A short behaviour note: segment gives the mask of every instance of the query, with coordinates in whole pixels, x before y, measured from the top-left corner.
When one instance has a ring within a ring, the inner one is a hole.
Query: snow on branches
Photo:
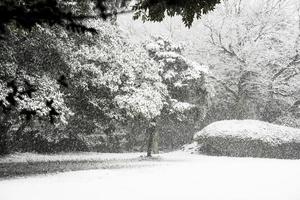
[[[201,94],[197,94],[198,98],[206,91],[207,92],[204,96],[208,94],[209,90],[205,77],[209,74],[209,70],[207,66],[200,64],[189,59],[182,55],[182,52],[184,48],[182,44],[176,44],[166,38],[160,37],[156,37],[151,41],[144,45],[148,51],[150,56],[159,63],[160,67],[160,74],[163,80],[163,83],[167,86],[169,93],[169,98],[174,100],[177,102],[170,101],[170,104],[173,110],[178,111],[182,113],[195,107],[195,104],[204,104],[207,102],[196,102],[191,99],[196,97],[192,93],[195,91],[188,91],[193,89],[193,85],[197,84],[198,89],[194,88],[194,89],[200,91]]]
[[[65,57],[71,70],[71,76],[75,85],[84,88],[90,99],[91,104],[102,111],[109,118],[115,118],[120,120],[120,114],[122,119],[133,118],[136,116],[141,116],[150,119],[159,115],[164,103],[164,94],[166,90],[159,75],[159,67],[157,63],[149,57],[147,53],[142,46],[137,45],[133,45],[126,41],[119,33],[118,28],[106,22],[93,20],[87,22],[87,26],[93,26],[100,34],[96,36],[89,35],[77,46],[73,43],[62,47]],[[101,95],[101,91],[105,91],[106,95]]]

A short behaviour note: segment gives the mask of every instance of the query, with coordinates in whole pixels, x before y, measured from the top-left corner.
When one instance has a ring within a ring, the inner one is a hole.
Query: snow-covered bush
[[[224,121],[220,121],[212,123],[194,135],[194,141],[197,141],[198,152],[211,155],[247,157],[258,157],[281,158],[300,158],[300,129],[277,125],[265,122],[254,120],[228,120]]]

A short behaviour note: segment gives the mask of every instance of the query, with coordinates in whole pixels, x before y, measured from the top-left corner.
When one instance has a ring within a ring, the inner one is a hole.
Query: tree
[[[151,157],[152,156],[153,146],[156,126],[156,122],[157,121],[153,120],[149,123],[149,127],[147,129],[148,142],[147,147],[147,157]]]
[[[110,24],[97,21],[97,19],[105,19],[118,13],[118,9],[128,5],[128,1],[117,1],[109,2],[104,0],[76,1],[40,0],[30,1],[26,0],[18,1],[5,0],[0,3],[0,34],[6,39],[0,42],[2,47],[1,74],[1,119],[2,131],[0,137],[1,148],[0,152],[3,154],[7,153],[7,141],[11,135],[11,141],[17,141],[30,125],[30,130],[40,129],[48,140],[50,135],[44,129],[45,124],[41,121],[45,119],[54,124],[58,123],[67,124],[67,120],[72,114],[70,108],[78,112],[79,116],[90,120],[85,120],[87,127],[91,124],[94,129],[98,122],[108,136],[116,130],[110,125],[117,121],[121,125],[138,118],[142,119],[148,122],[160,115],[165,103],[166,87],[159,74],[159,68],[153,60],[149,58],[146,51],[127,44],[123,38],[116,36],[117,30]],[[104,31],[92,25],[100,22]],[[179,7],[184,6],[188,10],[188,5],[175,2]],[[72,34],[65,33],[64,29],[73,30]],[[68,86],[75,87],[72,91],[67,91]],[[88,33],[104,34],[99,37]],[[121,48],[125,53],[120,56],[119,52]],[[76,35],[76,33],[83,33],[84,37]],[[83,110],[83,105],[87,106],[88,110]],[[80,98],[81,103],[74,103]],[[200,17],[200,8],[193,15],[197,12]],[[117,8],[116,13],[111,11]],[[202,11],[208,10],[207,6]],[[105,45],[100,47],[100,43]]]
[[[58,81],[61,74],[57,73],[57,66],[62,72],[64,68],[59,55],[53,44],[53,38],[45,36],[37,26],[30,34],[22,31],[18,31],[12,26],[9,31],[7,40],[0,40],[1,51],[0,68],[1,95],[0,104],[1,108],[0,117],[1,122],[0,142],[1,149],[0,154],[4,154],[9,152],[9,147],[14,148],[20,142],[24,130],[34,122],[47,121],[57,125],[62,124],[66,124],[69,117],[73,114],[66,105],[64,99],[64,95],[61,91],[61,85]]]
[[[206,79],[209,73],[208,67],[205,66],[188,59],[182,55],[183,45],[175,43],[166,38],[160,37],[156,37],[145,45],[145,47],[148,51],[150,56],[160,64],[160,75],[162,79],[162,83],[166,85],[167,91],[167,101],[160,115],[156,121],[156,130],[161,134],[161,139],[162,147],[169,149],[177,148],[184,144],[188,143],[192,138],[194,131],[198,129],[203,119],[206,114],[206,110],[209,106],[210,102],[210,98],[213,94],[213,90],[208,84]]]
[[[43,116],[52,120],[50,113],[54,113],[53,122],[63,122],[67,128],[60,131],[52,131],[46,128],[42,122],[37,125],[41,127],[38,134],[50,140],[54,137],[62,135],[62,139],[71,135],[85,135],[93,133],[97,130],[106,135],[109,151],[115,149],[114,142],[119,142],[116,136],[118,130],[137,118],[148,121],[159,115],[164,104],[166,89],[160,77],[158,64],[149,57],[147,52],[142,46],[132,45],[119,35],[118,28],[107,22],[91,20],[86,22],[86,26],[93,27],[100,33],[96,36],[90,34],[80,35],[68,32],[60,27],[47,28],[40,26],[35,27],[30,33],[24,32],[19,33],[12,31],[7,40],[1,41],[4,47],[11,48],[2,50],[1,71],[3,84],[1,84],[1,99],[3,99],[3,111],[7,106],[6,99],[10,97],[10,93],[14,92],[13,99],[17,99],[17,103],[12,106],[14,113],[8,120],[7,115],[3,113],[3,120],[9,121],[10,125],[6,131],[1,132],[1,136],[11,135],[15,137],[14,127],[22,127],[22,123],[17,121],[22,114],[24,107],[32,114],[28,120],[34,122]],[[26,84],[28,79],[35,89],[31,96],[25,97],[18,95],[28,90]],[[15,93],[11,85],[5,83],[16,79],[18,84]],[[23,127],[18,132],[24,133]]]
[[[269,121],[273,121],[280,115],[284,113],[285,108],[292,104],[297,99],[296,94],[300,87],[298,82],[299,76],[299,16],[299,9],[292,9],[291,5],[294,5],[295,1],[267,0],[256,3],[249,1],[225,1],[216,7],[215,11],[207,15],[203,19],[203,27],[207,35],[202,37],[203,41],[202,46],[204,51],[208,52],[207,62],[215,73],[214,80],[218,85],[217,88],[219,100],[216,104],[220,109],[220,104],[226,104],[231,115],[227,118],[243,119],[246,118],[257,118]],[[224,110],[218,113],[229,113]]]
[[[61,49],[64,58],[70,69],[69,77],[70,83],[74,89],[73,99],[70,104],[74,111],[82,117],[78,118],[81,122],[87,122],[92,132],[98,131],[105,135],[105,138],[114,137],[119,128],[129,126],[137,120],[145,121],[147,123],[152,119],[159,115],[164,104],[166,90],[159,75],[159,69],[158,64],[149,57],[146,50],[140,46],[131,44],[121,37],[116,26],[100,21],[90,20],[87,25],[95,28],[100,34],[96,36],[87,34],[85,37],[74,37],[73,41],[69,39],[58,45]]]

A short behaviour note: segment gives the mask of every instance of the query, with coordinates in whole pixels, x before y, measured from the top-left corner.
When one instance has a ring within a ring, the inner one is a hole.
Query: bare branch
[[[298,54],[296,54],[292,59],[287,65],[288,66],[286,66],[282,68],[276,73],[273,75],[272,80],[273,81],[275,80],[287,70],[294,66],[298,64],[300,64],[300,55]]]

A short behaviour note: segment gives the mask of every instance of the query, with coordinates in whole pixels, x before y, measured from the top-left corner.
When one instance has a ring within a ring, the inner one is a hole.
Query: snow
[[[175,52],[167,51],[164,52],[158,52],[157,51],[156,56],[161,59],[164,58],[170,58],[186,61],[186,59],[181,55]]]
[[[232,136],[238,138],[247,139],[255,139],[260,140],[272,145],[276,145],[284,143],[294,142],[299,143],[300,141],[300,129],[277,125],[261,121],[255,120],[226,120],[222,121],[215,122],[209,125],[194,135],[194,141],[201,137],[225,137]]]
[[[184,152],[175,152],[160,155],[161,161],[148,161],[151,162],[158,162],[156,165],[149,167],[95,170],[71,172],[56,174],[4,180],[0,180],[0,199],[3,200],[44,200],[65,199],[80,200],[85,199],[90,200],[94,199],[117,200],[122,199],[127,200],[146,200],[161,199],[180,200],[184,199],[193,200],[263,200],[300,200],[299,182],[300,178],[300,160],[285,160],[242,158],[214,157],[189,154]]]
[[[145,48],[150,51],[155,52],[159,51],[160,49],[160,45],[155,43],[150,43],[148,44],[147,44]]]
[[[199,147],[198,143],[195,141],[193,141],[193,142],[189,144],[183,145],[181,149],[186,152],[193,153],[198,153]]]
[[[209,68],[208,66],[204,65],[202,65],[194,61],[190,60],[187,59],[186,61],[187,65],[189,65],[192,70],[190,71],[192,72],[200,74],[205,73],[203,74],[208,74],[210,73]]]
[[[195,107],[195,105],[193,104],[191,104],[187,102],[177,102],[173,105],[173,109],[178,112],[181,112],[182,113]]]

